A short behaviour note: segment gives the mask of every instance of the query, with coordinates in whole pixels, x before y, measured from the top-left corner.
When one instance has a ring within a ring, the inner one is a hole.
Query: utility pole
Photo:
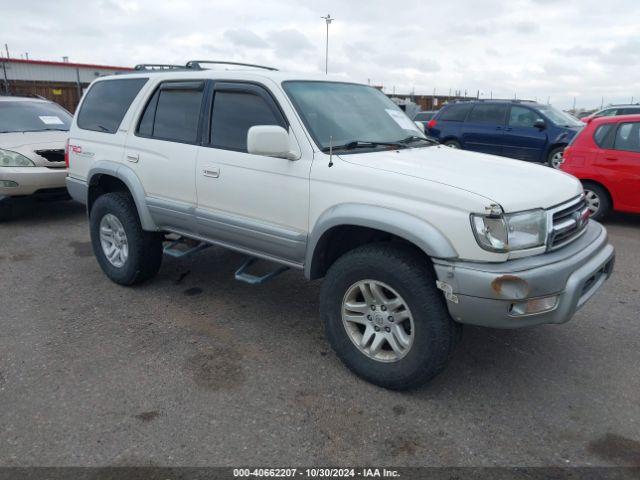
[[[326,39],[325,60],[325,74],[328,74],[328,57],[329,35],[329,26],[335,19],[330,16],[330,14],[325,15],[327,16],[321,17],[325,20],[326,24]]]
[[[8,45],[9,44],[5,43],[5,47],[7,58],[8,59],[10,58],[9,49],[8,50]]]

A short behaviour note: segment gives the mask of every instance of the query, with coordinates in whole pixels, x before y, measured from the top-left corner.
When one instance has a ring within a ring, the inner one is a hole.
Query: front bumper
[[[37,192],[44,190],[65,188],[65,181],[67,174],[67,168],[49,168],[48,167],[0,167],[0,180],[12,182],[16,185],[9,187],[4,186],[0,182],[0,197],[15,197],[32,195]]]
[[[458,262],[435,259],[434,264],[438,278],[451,293],[446,297],[450,315],[458,322],[496,328],[512,328],[551,323],[564,323],[598,291],[612,273],[615,256],[614,247],[608,243],[606,230],[598,223],[590,221],[585,233],[571,244],[556,251],[501,263]],[[555,306],[551,309],[540,313],[518,314],[515,305],[521,305],[529,300],[557,295]]]

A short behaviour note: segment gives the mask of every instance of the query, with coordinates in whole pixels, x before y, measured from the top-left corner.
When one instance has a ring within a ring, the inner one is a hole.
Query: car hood
[[[341,159],[347,162],[396,174],[411,176],[465,190],[484,197],[492,202],[501,205],[505,212],[511,212],[539,208],[548,208],[564,202],[582,193],[582,186],[576,178],[563,172],[544,166],[497,156],[483,154],[440,146],[419,148],[341,155]]]
[[[26,148],[33,150],[32,146],[39,149],[41,144],[57,144],[57,148],[64,148],[65,142],[69,135],[69,131],[40,131],[36,132],[20,132],[0,133],[0,148],[13,150]]]

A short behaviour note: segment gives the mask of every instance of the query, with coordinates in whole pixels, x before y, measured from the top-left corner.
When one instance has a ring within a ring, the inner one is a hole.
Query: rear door
[[[598,155],[597,166],[598,172],[606,179],[606,186],[612,194],[614,202],[614,208],[621,209],[636,210],[640,209],[640,122],[627,122],[618,124],[612,148],[601,150]]]
[[[508,105],[500,103],[476,103],[470,113],[462,129],[462,145],[464,149],[496,155],[502,155],[503,151],[503,139]]]
[[[125,151],[125,163],[136,172],[144,187],[148,206],[155,221],[161,228],[176,229],[187,233],[194,232],[194,219],[193,212],[196,204],[195,175],[196,158],[201,130],[201,113],[206,82],[201,80],[187,81],[163,81],[153,92],[128,135]]]
[[[535,120],[542,117],[533,110],[525,106],[515,105],[511,105],[508,120],[503,138],[503,155],[512,158],[528,161],[541,161],[542,156],[547,142],[547,130],[534,127]]]

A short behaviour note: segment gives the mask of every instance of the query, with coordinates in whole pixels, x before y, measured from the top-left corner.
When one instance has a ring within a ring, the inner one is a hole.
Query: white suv
[[[615,254],[603,226],[589,220],[580,181],[562,172],[520,161],[446,148],[427,138],[403,112],[379,90],[363,85],[265,69],[210,70],[193,61],[185,68],[152,72],[141,69],[137,73],[97,79],[85,96],[71,128],[68,188],[74,198],[87,204],[94,252],[108,278],[127,286],[153,277],[159,270],[164,251],[177,257],[214,244],[247,254],[248,262],[235,274],[237,279],[260,284],[287,268],[301,269],[308,280],[322,278],[321,312],[332,347],[351,370],[375,384],[394,389],[410,388],[432,378],[444,368],[459,337],[461,323],[506,328],[566,322],[602,285],[611,274]],[[247,272],[256,258],[278,264],[271,273],[260,277]],[[186,251],[179,245],[185,237],[191,245]]]

